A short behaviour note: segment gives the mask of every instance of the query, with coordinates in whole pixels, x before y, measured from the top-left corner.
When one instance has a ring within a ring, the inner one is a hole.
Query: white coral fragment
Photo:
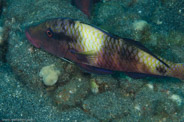
[[[39,76],[43,78],[43,81],[45,85],[50,86],[54,85],[57,81],[60,74],[60,73],[59,69],[58,71],[55,65],[53,63],[52,65],[46,66],[42,68],[39,74]]]

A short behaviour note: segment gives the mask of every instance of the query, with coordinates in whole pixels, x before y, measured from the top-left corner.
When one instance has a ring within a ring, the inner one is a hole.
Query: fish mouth
[[[31,35],[28,28],[25,32],[25,34],[30,43],[36,47],[36,48],[40,48],[40,46],[35,42],[37,42],[35,38],[34,40],[31,36]]]

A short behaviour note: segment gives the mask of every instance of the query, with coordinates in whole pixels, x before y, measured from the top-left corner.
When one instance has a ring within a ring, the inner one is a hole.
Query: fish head
[[[68,40],[62,35],[64,35],[62,31],[60,31],[57,29],[55,28],[58,28],[58,20],[56,19],[51,19],[53,20],[48,20],[40,24],[35,25],[28,27],[25,31],[26,36],[30,43],[36,47],[36,48],[40,48],[46,51],[47,52],[51,53],[57,56],[62,57],[65,55],[68,49]]]

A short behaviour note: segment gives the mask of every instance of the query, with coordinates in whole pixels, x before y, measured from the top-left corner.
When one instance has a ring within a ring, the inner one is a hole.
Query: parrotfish
[[[87,71],[87,72],[101,74],[112,74],[116,72],[123,72],[131,76],[139,76],[144,75],[153,76],[176,77],[174,78],[184,79],[184,64],[180,63],[174,63],[166,60],[154,54],[146,48],[139,42],[127,38],[123,38],[111,34],[106,31],[92,25],[87,24],[80,21],[66,18],[59,18],[55,19],[51,19],[41,23],[41,24],[31,26],[27,28],[25,32],[27,38],[30,42],[33,45],[37,48],[40,48],[56,56],[74,63]]]

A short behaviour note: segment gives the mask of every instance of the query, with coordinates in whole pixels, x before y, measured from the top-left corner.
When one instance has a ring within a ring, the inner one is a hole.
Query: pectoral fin
[[[96,58],[97,54],[96,52],[92,50],[90,51],[78,52],[77,50],[73,49],[71,49],[70,52],[74,54],[74,56],[75,54],[77,58],[80,62],[81,60],[81,64],[83,62],[90,62],[94,60]]]

